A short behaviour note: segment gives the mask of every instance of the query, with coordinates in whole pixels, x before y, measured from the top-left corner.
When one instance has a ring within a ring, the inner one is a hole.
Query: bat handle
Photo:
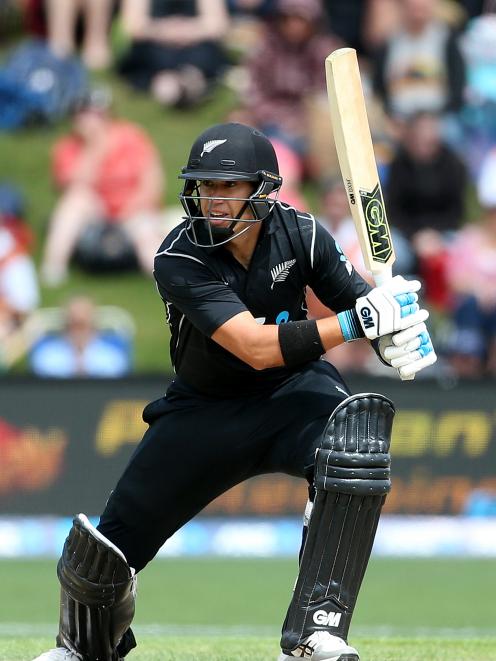
[[[392,278],[392,267],[386,267],[380,271],[377,271],[372,273],[376,286],[380,286]],[[398,369],[398,373],[402,381],[409,380],[414,380],[415,376],[414,374],[409,376],[403,376],[402,377]]]

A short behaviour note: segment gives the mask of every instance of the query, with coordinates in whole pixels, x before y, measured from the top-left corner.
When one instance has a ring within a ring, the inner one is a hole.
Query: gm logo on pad
[[[338,627],[339,625],[342,614],[340,613],[332,612],[332,611],[328,613],[324,610],[317,610],[313,616],[313,620],[315,624],[323,626]]]

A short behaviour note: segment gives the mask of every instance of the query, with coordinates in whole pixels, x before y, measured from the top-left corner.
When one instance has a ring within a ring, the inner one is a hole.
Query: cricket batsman
[[[231,122],[208,128],[194,143],[180,178],[185,182],[180,198],[187,216],[164,240],[155,257],[155,276],[171,333],[170,350],[175,376],[165,396],[145,406],[143,417],[149,427],[112,492],[96,529],[82,513],[75,518],[57,567],[61,590],[60,618],[57,647],[39,656],[36,661],[119,661],[136,645],[131,628],[135,604],[136,574],[152,560],[165,541],[220,494],[252,476],[279,471],[308,481],[309,499],[305,509],[299,573],[282,629],[280,661],[296,657],[318,661],[359,661],[358,651],[348,643],[348,633],[382,507],[390,486],[390,439],[395,405],[380,393],[352,394],[334,366],[320,357],[341,342],[371,341],[381,359],[409,377],[437,360],[425,324],[428,314],[417,302],[420,282],[397,276],[383,286],[372,288],[359,276],[330,235],[309,215],[276,200],[282,182],[273,146],[259,130]],[[310,286],[322,302],[337,315],[317,320],[306,319],[305,287]]]

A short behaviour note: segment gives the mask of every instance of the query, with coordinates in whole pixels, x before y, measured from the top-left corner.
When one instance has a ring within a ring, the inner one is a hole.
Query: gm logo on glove
[[[371,315],[371,311],[369,307],[365,306],[360,309],[360,314],[362,318],[362,326],[366,329],[372,328],[374,325],[374,321]]]

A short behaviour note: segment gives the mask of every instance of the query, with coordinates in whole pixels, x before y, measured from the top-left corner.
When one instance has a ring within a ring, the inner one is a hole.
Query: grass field
[[[288,560],[234,560],[218,559],[184,560],[156,560],[140,575],[135,626],[139,647],[129,658],[138,661],[264,661],[277,658],[279,630],[295,577],[295,562]],[[358,647],[363,661],[496,661],[496,625],[495,616],[496,560],[437,559],[433,560],[373,559],[365,580],[350,636],[350,642]],[[20,661],[32,658],[52,645],[58,613],[58,586],[55,576],[55,561],[0,561],[2,592],[7,598],[0,600],[0,661]]]

